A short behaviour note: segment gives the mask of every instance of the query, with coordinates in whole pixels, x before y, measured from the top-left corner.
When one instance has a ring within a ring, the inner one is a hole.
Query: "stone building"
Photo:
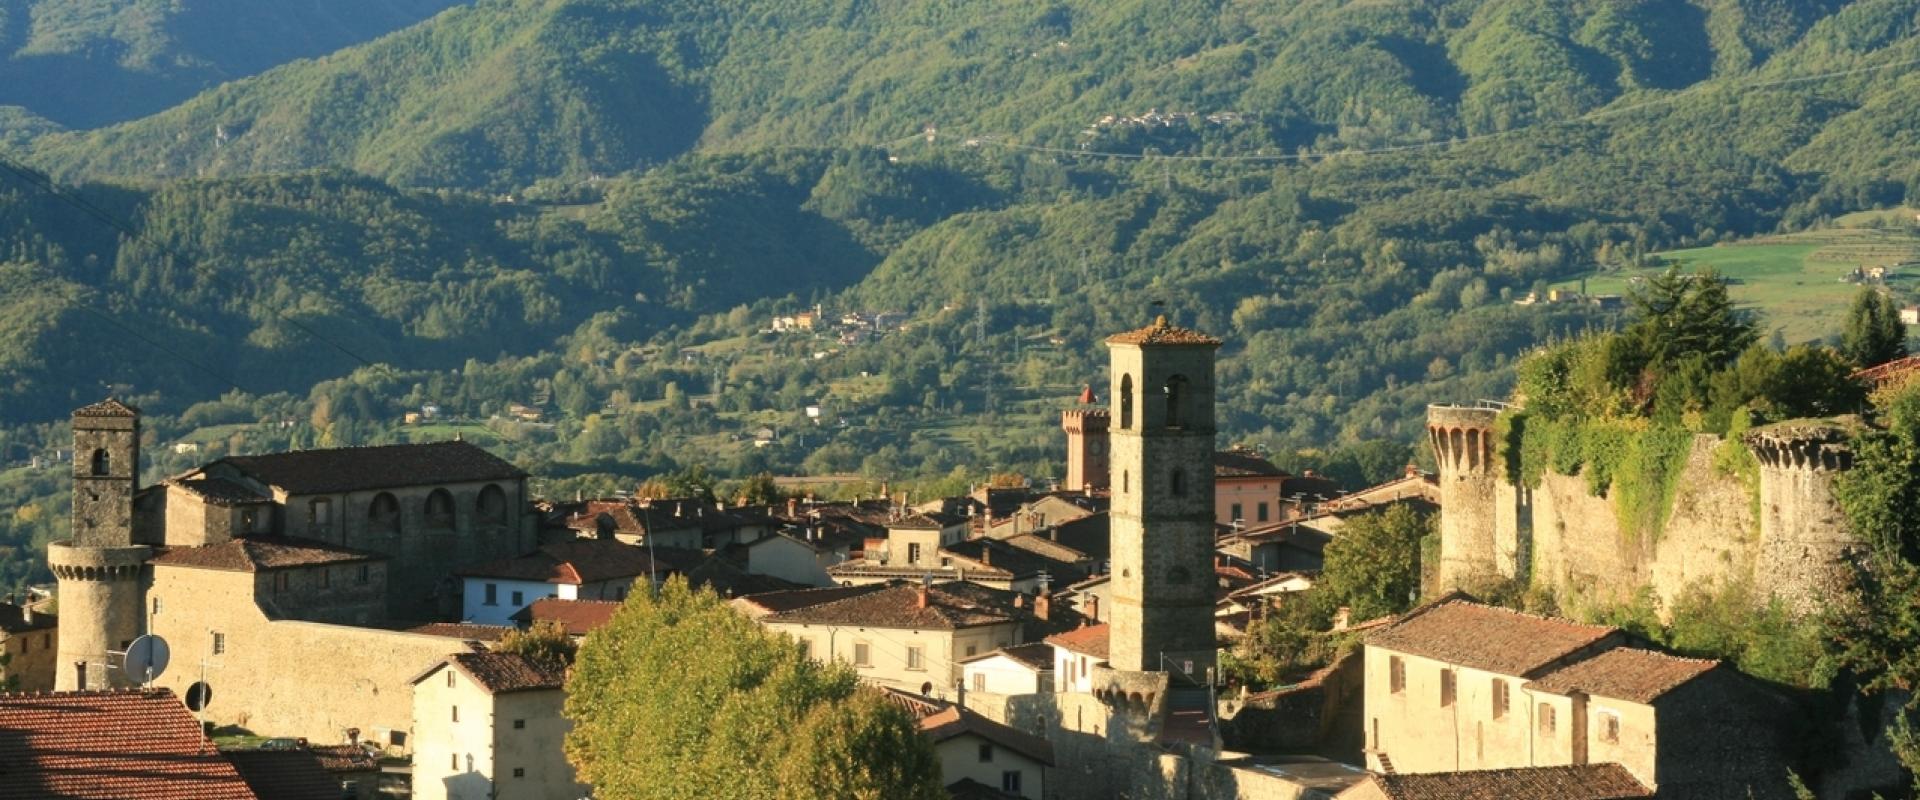
[[[934,585],[897,582],[881,589],[856,593],[759,617],[759,621],[772,631],[788,634],[813,658],[849,663],[863,679],[878,685],[931,695],[951,693],[963,677],[961,660],[1026,641],[1027,628],[1034,615],[1016,604],[1021,595],[961,581]],[[834,589],[784,593],[804,597],[833,598]],[[752,602],[752,596],[735,602]]]
[[[942,778],[950,787],[968,781],[997,789],[1008,796],[1038,800],[1051,796],[1046,791],[1047,775],[1054,763],[1054,747],[1045,739],[996,722],[963,707],[952,706],[919,719],[921,733],[932,741],[941,765]]]
[[[1169,324],[1163,317],[1150,326],[1108,338],[1112,363],[1111,506],[1112,580],[1110,660],[1115,670],[1131,672],[1178,670],[1194,676],[1205,675],[1215,664],[1216,650],[1212,620],[1213,605],[1215,385],[1214,357],[1221,340]]]
[[[544,800],[587,797],[590,788],[578,782],[561,746],[572,722],[563,716],[565,667],[508,653],[460,653],[431,666],[412,680],[414,731],[413,799],[418,800]]]
[[[1093,401],[1090,388],[1082,397],[1082,407],[1062,411],[1062,427],[1067,437],[1066,477],[1060,488],[1067,491],[1088,493],[1107,489],[1109,480],[1108,441],[1111,417],[1106,409],[1088,407]]]
[[[0,653],[9,657],[6,663],[0,666],[0,690],[9,687],[15,691],[48,691],[53,690],[58,666],[55,656],[58,621],[55,615],[38,610],[31,604],[15,604],[9,601],[0,601]]]
[[[1277,520],[1282,498],[1283,482],[1290,476],[1259,454],[1250,450],[1238,448],[1214,453],[1215,490],[1214,517],[1216,524],[1231,526],[1256,526]]]

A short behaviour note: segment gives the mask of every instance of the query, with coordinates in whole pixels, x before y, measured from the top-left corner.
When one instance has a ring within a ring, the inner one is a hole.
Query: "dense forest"
[[[148,117],[123,121],[0,88],[0,217],[0,502],[0,544],[29,554],[65,523],[57,468],[65,411],[112,391],[149,411],[149,474],[156,477],[229,452],[474,436],[536,470],[548,491],[612,487],[697,466],[734,479],[764,472],[964,480],[998,472],[1058,475],[1054,411],[1105,374],[1100,338],[1165,313],[1227,339],[1221,367],[1224,439],[1267,447],[1285,466],[1343,465],[1356,482],[1391,473],[1413,453],[1426,403],[1506,395],[1517,356],[1538,345],[1619,324],[1614,307],[1514,302],[1577,275],[1653,264],[1662,250],[1820,227],[1845,212],[1907,204],[1920,188],[1913,93],[1920,75],[1920,2],[1432,0],[1396,4],[915,0],[890,6],[823,0],[481,0],[400,28],[449,4],[414,1],[331,28],[283,11],[160,13],[130,2],[121,16],[76,17],[50,3],[0,2],[0,78],[55,56],[183,85],[230,80]],[[203,44],[243,26],[298,26],[310,33],[248,54]],[[776,333],[774,319],[818,306],[835,329]],[[896,322],[840,331],[842,315],[884,313]],[[40,574],[16,555],[0,583]]]

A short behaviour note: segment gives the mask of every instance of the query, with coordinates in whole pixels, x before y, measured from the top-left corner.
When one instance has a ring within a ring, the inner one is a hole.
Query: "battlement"
[[[1742,438],[1765,468],[1837,472],[1852,469],[1853,458],[1846,431],[1838,426],[1823,424],[1798,424],[1788,423],[1751,431]]]
[[[1428,434],[1441,472],[1482,472],[1492,464],[1494,452],[1493,439],[1494,425],[1502,409],[1492,404],[1485,403],[1473,406],[1445,405],[1430,405],[1428,413]]]
[[[48,560],[50,568],[60,580],[96,581],[129,580],[138,577],[141,569],[153,553],[151,548],[144,545],[113,547],[98,547],[76,546],[71,541],[51,542],[48,547]]]
[[[1105,408],[1081,408],[1062,411],[1062,427],[1071,432],[1100,432],[1110,429],[1111,412]]]
[[[1500,413],[1506,409],[1507,405],[1490,401],[1481,401],[1473,405],[1451,404],[1432,404],[1428,406],[1428,426],[1430,430],[1436,428],[1474,428],[1491,429]]]

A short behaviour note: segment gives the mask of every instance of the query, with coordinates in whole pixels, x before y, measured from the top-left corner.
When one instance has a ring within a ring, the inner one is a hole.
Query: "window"
[[[363,585],[369,583],[370,579],[370,565],[362,564],[358,569],[356,580],[356,584]]]
[[[525,775],[525,769],[517,767],[513,769],[513,778],[523,778]]]
[[[1188,422],[1186,418],[1187,379],[1180,375],[1170,376],[1164,387],[1165,405],[1165,415],[1164,426],[1168,428],[1184,428]]]
[[[106,449],[95,449],[91,455],[90,474],[94,476],[107,476],[110,472],[110,455]]]
[[[1123,375],[1119,392],[1120,414],[1120,428],[1124,430],[1131,430],[1133,426],[1134,394],[1133,380],[1130,375]]]
[[[1257,521],[1262,522],[1267,522],[1270,518],[1270,511],[1268,502],[1263,501],[1258,503],[1256,511],[1257,515]]]
[[[1538,721],[1539,733],[1544,736],[1552,736],[1555,732],[1555,710],[1553,706],[1543,702],[1538,705]]]
[[[400,523],[400,506],[398,500],[390,493],[382,492],[375,496],[369,505],[368,514],[368,526],[370,531],[377,534],[392,534],[398,531]]]
[[[918,543],[909,543],[907,549],[907,563],[912,564],[916,564],[920,563],[921,555],[921,545]]]
[[[520,608],[525,605],[524,596],[522,591],[515,591],[511,593],[511,604],[516,608]]]
[[[1169,479],[1169,490],[1172,495],[1177,496],[1182,496],[1185,494],[1184,477],[1182,470],[1176,468],[1171,471]]]
[[[972,682],[974,691],[986,692],[986,675],[983,673],[974,673]]]
[[[1125,492],[1130,491],[1130,472],[1123,470],[1122,479],[1122,491]]]
[[[330,498],[318,498],[309,502],[309,523],[313,526],[325,526],[330,524]]]
[[[992,744],[980,744],[978,747],[978,761],[982,763],[988,763],[992,761],[994,754]]]
[[[330,570],[325,568],[318,569],[318,584],[320,588],[330,588],[331,583],[330,578]]]
[[[855,642],[853,646],[854,652],[854,665],[860,667],[872,667],[870,659],[870,647],[868,642]]]
[[[976,655],[977,649],[977,645],[973,644],[967,644],[964,656],[969,657]]]
[[[458,754],[450,754],[450,769],[457,772],[460,767]]]
[[[907,647],[907,664],[906,668],[909,670],[924,670],[925,668],[923,647],[915,645]]]
[[[1018,770],[1008,770],[1003,772],[1002,777],[1002,790],[1010,794],[1018,794],[1022,791],[1021,786],[1022,773]]]
[[[806,658],[812,658],[812,643],[810,639],[802,637],[797,640],[798,647],[801,655]]]
[[[226,650],[226,642],[224,634],[216,631],[212,633],[212,655],[222,655]]]
[[[1509,709],[1509,687],[1506,681],[1497,678],[1492,680],[1491,690],[1492,700],[1492,715],[1495,720],[1503,719]]]
[[[507,518],[507,502],[503,491],[497,485],[489,484],[481,490],[476,500],[475,512],[480,522],[488,526],[497,526],[505,523]]]
[[[1609,712],[1602,712],[1599,716],[1601,725],[1600,738],[1603,743],[1614,744],[1619,743],[1620,725],[1620,717],[1616,714]]]
[[[1234,503],[1230,505],[1230,511],[1229,518],[1230,522],[1244,522],[1243,505],[1239,503]]]
[[[494,606],[498,604],[498,588],[497,584],[491,583],[486,583],[483,589],[483,605]]]
[[[1455,698],[1455,686],[1456,674],[1452,669],[1442,668],[1440,672],[1440,706],[1445,707],[1451,706]]]
[[[456,679],[453,671],[450,668],[446,673],[446,686],[450,688],[455,687]]]
[[[291,585],[291,572],[282,571],[273,574],[273,589],[276,593],[289,590]]]
[[[154,615],[159,615],[162,611],[162,600],[158,597],[154,597],[152,600],[152,608],[151,613]]]
[[[1405,664],[1399,656],[1391,656],[1389,660],[1389,687],[1391,693],[1398,694],[1405,690]]]
[[[513,722],[513,728],[517,730],[526,728],[526,719],[515,719]]]
[[[451,722],[459,722],[459,713],[457,705],[449,707],[451,708]]]
[[[454,502],[451,493],[444,489],[436,489],[428,495],[425,504],[425,524],[430,529],[445,531],[452,530],[455,523]]]

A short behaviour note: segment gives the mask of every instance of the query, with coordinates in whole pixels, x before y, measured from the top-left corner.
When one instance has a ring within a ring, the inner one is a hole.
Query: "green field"
[[[1920,263],[1920,238],[1906,231],[1865,228],[1840,228],[1796,234],[1766,237],[1703,248],[1669,251],[1657,256],[1686,270],[1710,267],[1732,280],[1731,295],[1741,306],[1759,312],[1762,330],[1770,334],[1777,329],[1789,343],[1813,341],[1839,332],[1847,307],[1860,285],[1843,279],[1855,270]],[[1626,294],[1634,279],[1659,273],[1663,267],[1596,272],[1584,277],[1585,289],[1590,294]],[[1920,292],[1920,266],[1908,266],[1891,272],[1882,283],[1904,305]],[[1557,284],[1555,288],[1579,289],[1582,278]]]

